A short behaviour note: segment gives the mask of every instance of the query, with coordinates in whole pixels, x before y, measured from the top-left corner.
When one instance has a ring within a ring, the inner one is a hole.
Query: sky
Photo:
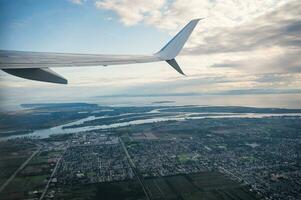
[[[246,94],[260,97],[261,101],[280,98],[282,107],[291,107],[289,103],[294,102],[293,106],[298,106],[301,98],[301,1],[297,0],[226,0],[222,1],[208,0],[133,0],[0,0],[0,49],[11,50],[57,52],[115,54],[148,54],[156,52],[164,46],[186,23],[195,18],[202,18],[177,60],[183,70],[188,76],[182,76],[175,71],[166,63],[156,63],[99,67],[57,68],[52,69],[68,79],[69,85],[60,85],[26,80],[8,75],[4,72],[0,71],[0,107],[4,107],[24,103],[74,101],[85,101],[95,97],[121,95],[131,96],[186,95],[198,96],[217,95],[219,99],[228,98],[229,95],[246,98]],[[254,105],[259,102],[254,100]],[[223,100],[218,103],[223,105]]]

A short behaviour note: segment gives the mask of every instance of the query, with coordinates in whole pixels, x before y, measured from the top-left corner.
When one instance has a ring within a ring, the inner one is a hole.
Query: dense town
[[[4,186],[0,188],[0,199],[73,199],[74,190],[84,191],[91,194],[91,198],[86,196],[77,199],[94,199],[98,189],[92,189],[101,184],[120,184],[134,194],[130,187],[138,187],[141,192],[136,194],[138,199],[192,199],[204,191],[213,199],[225,198],[223,199],[301,199],[301,165],[300,148],[301,144],[300,131],[300,117],[269,117],[271,118],[251,119],[238,118],[224,119],[203,119],[152,123],[106,130],[99,130],[80,132],[71,134],[55,135],[45,139],[33,138],[11,139],[2,143],[2,147],[9,146],[15,150],[19,148],[27,154],[25,161],[11,181],[6,185],[3,176],[1,180]],[[7,153],[2,159],[10,155],[9,159],[20,156],[20,151],[11,154]],[[181,191],[176,188],[194,188]],[[213,190],[206,182],[216,186]],[[221,181],[216,178],[210,180],[210,177],[220,177]],[[209,177],[204,180],[195,177]],[[124,186],[126,184],[132,184],[132,186]],[[173,184],[180,184],[181,181],[181,187]]]

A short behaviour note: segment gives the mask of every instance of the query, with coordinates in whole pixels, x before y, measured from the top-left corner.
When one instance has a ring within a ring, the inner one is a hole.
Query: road
[[[4,185],[1,185],[0,189],[0,193],[4,190],[7,185],[13,180],[20,171],[26,167],[26,166],[35,155],[40,152],[41,148],[40,146],[36,151],[34,151],[28,159],[13,173],[3,184]]]
[[[46,185],[42,194],[39,199],[40,200],[42,200],[46,194],[50,184],[53,178],[53,175],[54,177],[56,171],[63,156],[67,150],[69,146],[69,144],[68,144],[66,149],[64,151],[60,156],[57,162],[56,163],[56,164],[53,171],[52,172],[50,177]]]
[[[227,170],[224,168],[220,166],[219,168],[221,172],[223,172],[231,176],[235,179],[239,181],[240,182],[244,181],[239,177],[235,175],[231,172],[228,170]]]
[[[119,140],[124,151],[126,155],[132,170],[133,170],[133,171],[139,182],[148,200],[151,200],[151,196],[149,191],[145,183],[144,184],[144,180],[143,178],[138,171],[127,150],[127,149],[122,139],[119,136]]]

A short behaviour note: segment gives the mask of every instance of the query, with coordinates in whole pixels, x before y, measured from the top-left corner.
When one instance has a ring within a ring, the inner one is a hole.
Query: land
[[[155,101],[151,103],[154,104],[162,104],[171,103],[175,103],[175,101]]]
[[[0,141],[0,186],[13,176],[12,180],[0,191],[0,199],[146,199],[188,199],[297,199],[301,199],[301,118],[298,114],[300,110],[277,109],[267,108],[223,107],[167,106],[151,107],[103,107],[84,105],[51,105],[25,105],[30,110],[29,115],[42,112],[57,113],[53,116],[63,115],[68,112],[65,123],[93,115],[97,119],[92,119],[81,124],[71,126],[65,125],[64,129],[73,129],[100,125],[149,119],[159,117],[184,116],[179,120],[175,117],[171,120],[146,123],[103,129],[96,129],[65,134],[58,133],[47,138],[17,138]],[[284,114],[264,117],[233,117],[242,113],[261,113]],[[48,118],[47,125],[32,125],[32,130],[58,123]],[[288,115],[292,113],[297,115]]]
[[[24,109],[9,112],[5,112],[0,113],[0,137],[5,137],[15,135],[29,134],[35,130],[40,129],[48,128],[83,118],[88,116],[88,112],[90,112],[99,106],[92,104],[78,103],[62,104],[25,104],[21,105]]]
[[[260,108],[232,106],[212,106],[208,107],[204,106],[165,106],[121,107],[100,106],[96,104],[80,103],[46,103],[42,104],[22,104],[21,107],[24,108],[16,111],[6,112],[0,112],[0,138],[9,136],[29,134],[36,130],[43,129],[66,124],[92,115],[96,117],[109,116],[112,118],[105,118],[88,121],[81,125],[75,125],[65,128],[72,128],[84,126],[106,125],[115,122],[125,122],[156,117],[173,116],[178,113],[187,112],[192,112],[199,116],[201,116],[205,112],[207,117],[209,112],[212,115],[224,115],[219,113],[234,113],[238,114],[249,113],[262,113],[260,114],[269,113],[275,114],[290,113],[288,114],[297,113],[301,113],[301,109],[268,108]],[[151,112],[155,110],[167,110],[168,112]],[[126,113],[127,117],[119,116]]]

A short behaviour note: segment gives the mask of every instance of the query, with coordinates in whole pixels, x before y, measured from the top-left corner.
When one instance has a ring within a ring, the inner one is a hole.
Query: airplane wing
[[[60,53],[34,52],[0,50],[0,69],[12,75],[28,79],[47,82],[67,84],[67,80],[63,77],[48,68],[59,67],[93,66],[121,65],[122,64],[147,63],[152,62],[165,61],[180,73],[184,75],[184,73],[176,62],[175,58],[179,53],[195,27],[200,19],[196,19],[191,21],[171,40],[157,53],[150,55],[112,55],[90,54]]]

